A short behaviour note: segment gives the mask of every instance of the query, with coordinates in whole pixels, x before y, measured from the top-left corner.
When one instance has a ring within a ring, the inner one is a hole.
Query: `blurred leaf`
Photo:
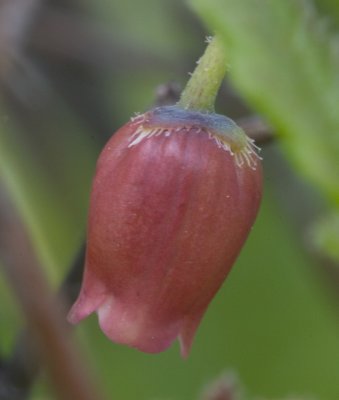
[[[150,52],[155,52],[166,58],[170,62],[180,53],[182,58],[187,55],[187,46],[192,45],[192,38],[194,41],[194,30],[186,28],[190,15],[182,5],[182,0],[145,0],[142,2],[135,2],[135,0],[126,0],[123,2],[116,2],[109,0],[102,0],[99,2],[88,2],[88,5],[100,16],[100,20],[108,21],[108,25],[112,27],[122,42],[129,40],[141,47],[146,55]]]
[[[230,76],[239,91],[250,101],[254,108],[264,113],[280,134],[287,153],[300,171],[322,189],[332,201],[339,205],[339,115],[338,111],[339,97],[339,46],[338,39],[328,31],[309,1],[275,0],[190,0],[193,6],[212,30],[218,31],[224,40],[226,51],[231,64]]]
[[[80,125],[60,105],[59,110],[51,120],[56,123],[46,123],[43,137],[25,130],[19,126],[8,116],[0,120],[0,173],[15,203],[30,231],[32,239],[42,263],[51,279],[56,280],[69,263],[83,239],[90,178],[93,172],[97,147],[95,142],[84,135],[85,129]],[[45,119],[41,118],[41,127]]]
[[[8,355],[9,351],[10,351],[13,344],[13,338],[15,337],[18,327],[20,326],[19,321],[21,316],[20,314],[9,287],[7,283],[2,275],[2,267],[0,264],[0,303],[3,307],[0,307],[0,319],[1,323],[0,340],[0,355]]]
[[[325,254],[329,257],[335,262],[339,263],[339,247],[338,243],[339,233],[339,213],[333,213],[326,216],[317,221],[312,227],[310,234],[311,243],[317,251],[321,254]]]
[[[339,26],[339,2],[336,0],[315,0],[315,3],[320,12],[324,14],[327,23],[335,25],[338,30]]]

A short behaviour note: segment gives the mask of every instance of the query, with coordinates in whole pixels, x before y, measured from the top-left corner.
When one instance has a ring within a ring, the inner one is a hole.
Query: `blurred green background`
[[[32,241],[33,248],[54,290],[58,289],[84,240],[89,191],[97,156],[110,135],[136,112],[142,112],[153,106],[159,96],[159,85],[175,82],[182,87],[203,51],[205,37],[217,29],[223,38],[231,69],[218,100],[217,111],[236,119],[257,113],[270,124],[276,139],[263,147],[265,182],[264,200],[254,229],[227,281],[212,303],[198,332],[190,357],[184,361],[179,356],[178,345],[160,355],[148,355],[109,342],[99,330],[95,315],[81,323],[75,334],[92,372],[110,399],[168,400],[196,399],[204,386],[225,371],[233,370],[246,389],[247,398],[280,399],[290,395],[332,400],[339,400],[339,229],[338,224],[339,186],[339,47],[338,39],[339,9],[338,1],[260,0],[199,0],[188,2],[173,0],[118,1],[114,0],[35,0],[6,0],[0,4],[0,191],[10,198]],[[9,286],[3,268],[0,272],[0,357],[10,356],[16,336],[25,325],[14,292]],[[54,398],[42,373],[33,388],[32,399]],[[20,252],[20,241],[15,248],[0,248],[0,263],[13,252]],[[0,197],[0,213],[6,213],[6,204]]]

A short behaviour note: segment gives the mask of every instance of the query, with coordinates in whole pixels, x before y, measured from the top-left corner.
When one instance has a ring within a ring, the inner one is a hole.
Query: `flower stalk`
[[[208,45],[202,57],[198,60],[196,68],[192,74],[185,88],[177,105],[182,108],[202,112],[214,112],[214,106],[216,97],[227,70],[227,64],[223,44],[218,36],[208,39]]]

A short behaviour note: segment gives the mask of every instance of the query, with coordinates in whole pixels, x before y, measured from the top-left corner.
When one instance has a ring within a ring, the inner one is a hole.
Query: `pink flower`
[[[99,158],[91,196],[88,230],[88,240],[84,278],[80,294],[69,315],[69,321],[75,324],[96,310],[101,329],[112,341],[135,347],[144,352],[156,353],[165,350],[178,336],[182,355],[188,355],[196,330],[208,305],[222,284],[242,247],[253,224],[259,207],[262,186],[261,165],[253,143],[233,121],[220,115],[188,111],[175,107],[161,107],[135,118],[124,126],[110,139]]]

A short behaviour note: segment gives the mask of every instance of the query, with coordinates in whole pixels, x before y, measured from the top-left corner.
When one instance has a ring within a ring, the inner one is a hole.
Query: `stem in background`
[[[32,337],[32,332],[27,328],[19,333],[16,339],[13,350],[12,355],[7,359],[0,360],[0,399],[7,400],[22,400],[27,398],[41,369],[41,357],[39,357],[38,350]],[[68,273],[63,282],[56,298],[56,302],[64,301],[68,307],[74,302],[79,293],[85,255],[85,244],[83,244],[72,264]]]
[[[255,140],[255,143],[262,146],[273,142],[276,138],[274,135],[273,129],[264,122],[259,116],[255,115],[250,115],[236,120],[236,123],[245,131],[246,135]]]
[[[202,112],[214,112],[214,103],[220,87],[226,73],[227,67],[224,48],[222,43],[218,36],[216,36],[211,39],[203,55],[197,63],[198,64],[186,86],[177,105],[185,109],[194,110]]]
[[[0,399],[12,399],[25,398],[41,363],[46,369],[59,398],[63,400],[97,400],[103,398],[93,386],[83,362],[79,358],[75,345],[71,339],[63,316],[64,310],[56,300],[52,290],[48,285],[32,250],[30,241],[24,227],[16,215],[11,205],[6,201],[6,206],[0,208],[7,211],[1,214],[0,247],[5,274],[22,309],[28,325],[28,335],[24,335],[13,360],[20,360],[22,369],[16,369],[17,363],[5,363],[0,374]],[[19,246],[20,252],[14,250]],[[8,249],[12,250],[9,254]]]

